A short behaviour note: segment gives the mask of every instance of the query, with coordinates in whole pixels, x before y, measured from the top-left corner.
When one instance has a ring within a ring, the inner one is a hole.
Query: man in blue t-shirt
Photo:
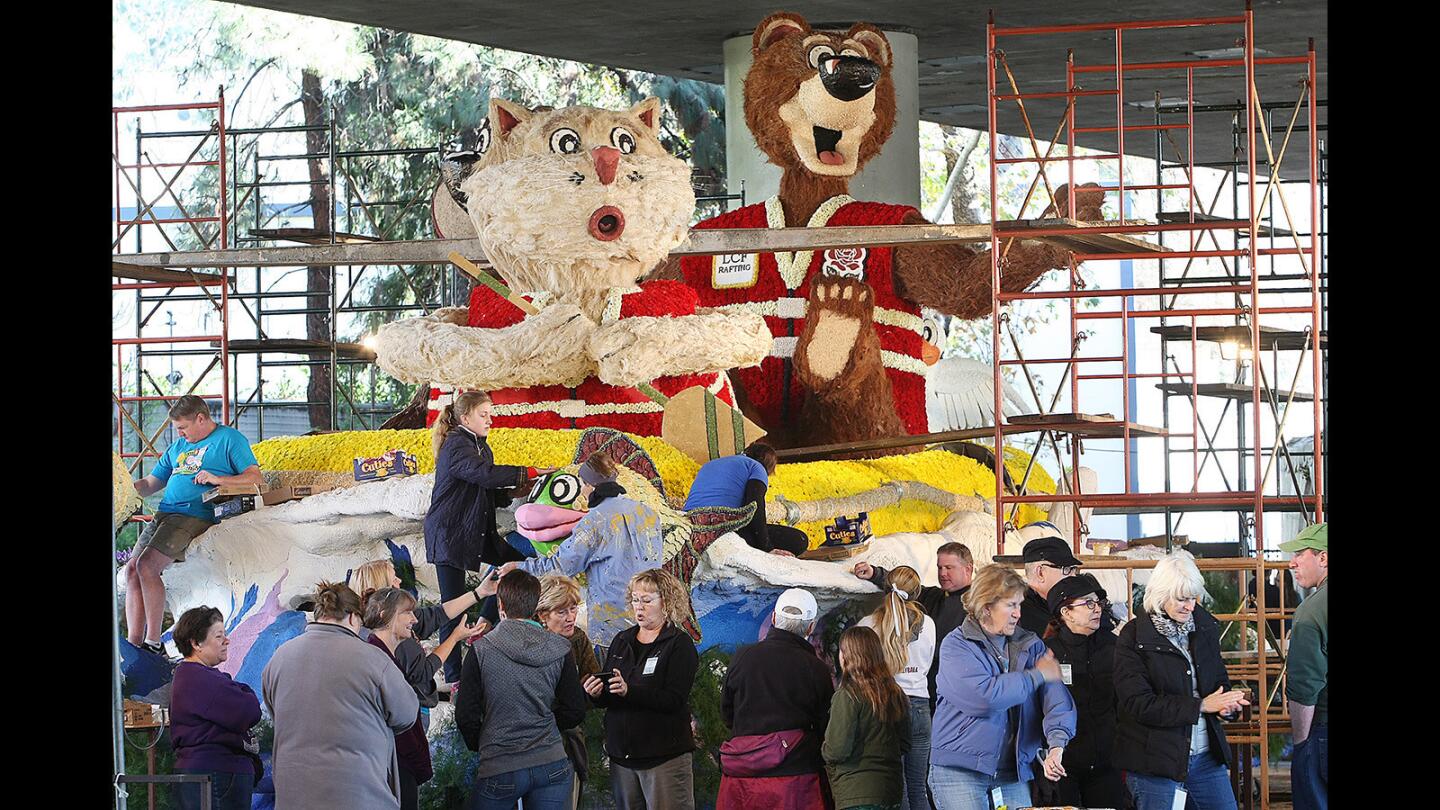
[[[717,506],[739,508],[748,503],[758,504],[755,514],[749,524],[736,532],[752,547],[782,556],[796,556],[808,550],[808,536],[797,528],[766,523],[765,495],[768,489],[768,478],[776,468],[776,453],[767,443],[754,442],[740,455],[717,458],[705,463],[698,472],[685,503],[685,509]]]
[[[128,639],[136,646],[163,655],[165,651],[159,641],[165,606],[165,590],[161,574],[168,565],[185,557],[185,551],[194,539],[215,523],[213,506],[201,500],[203,493],[214,486],[240,484],[264,485],[263,474],[247,441],[239,431],[213,422],[206,402],[198,396],[183,395],[168,412],[179,438],[171,444],[150,474],[134,482],[136,491],[143,497],[164,488],[164,498],[152,519],[142,532],[127,563],[126,612]]]

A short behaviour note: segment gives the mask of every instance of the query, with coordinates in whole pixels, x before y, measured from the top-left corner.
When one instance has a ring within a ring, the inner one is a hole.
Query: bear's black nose
[[[880,66],[869,60],[858,56],[840,55],[831,55],[820,58],[818,68],[824,88],[833,97],[841,101],[852,101],[860,98],[873,90],[881,72]]]

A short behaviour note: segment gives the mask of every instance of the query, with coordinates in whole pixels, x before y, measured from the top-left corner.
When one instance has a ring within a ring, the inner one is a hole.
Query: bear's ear
[[[488,118],[494,128],[497,138],[506,138],[513,129],[519,124],[530,119],[533,115],[532,111],[522,105],[503,99],[492,97],[489,102],[489,109]]]
[[[890,44],[884,34],[874,25],[862,22],[854,24],[847,33],[847,37],[864,45],[870,52],[872,60],[883,67],[888,68],[892,66],[892,56]]]
[[[807,21],[801,15],[791,12],[778,12],[767,17],[756,27],[752,39],[752,54],[757,56],[773,44],[788,36],[809,33],[811,29]]]
[[[655,97],[649,97],[630,108],[629,114],[640,120],[652,133],[658,136],[660,125],[659,119],[660,113],[660,100]]]

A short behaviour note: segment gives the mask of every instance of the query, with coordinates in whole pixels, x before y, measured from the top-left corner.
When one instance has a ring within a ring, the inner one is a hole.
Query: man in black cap
[[[1033,539],[1024,546],[1022,558],[1028,587],[1021,608],[1022,612],[1019,626],[1042,638],[1052,616],[1047,599],[1051,589],[1061,580],[1074,575],[1082,564],[1074,555],[1068,543],[1058,534]],[[1102,615],[1101,630],[1108,632],[1114,629],[1114,621],[1107,609]]]

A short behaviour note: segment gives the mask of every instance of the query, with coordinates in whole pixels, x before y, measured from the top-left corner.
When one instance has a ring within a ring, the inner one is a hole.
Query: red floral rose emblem
[[[839,248],[825,251],[822,273],[833,276],[853,277],[860,280],[864,279],[865,260],[867,255],[867,247],[853,247],[851,248]]]

